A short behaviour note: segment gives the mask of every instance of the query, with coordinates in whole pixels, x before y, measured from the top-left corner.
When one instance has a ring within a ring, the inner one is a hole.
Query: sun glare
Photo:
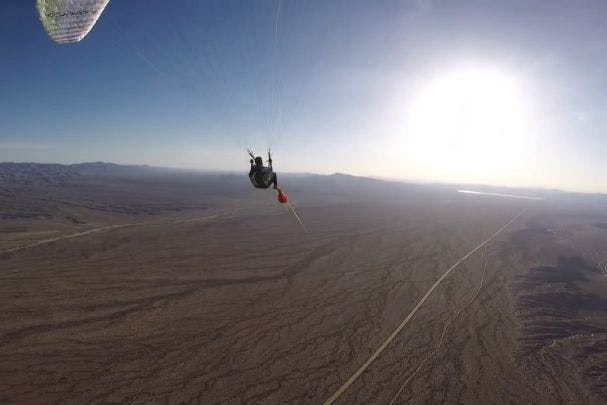
[[[513,78],[497,70],[485,69],[469,69],[450,73],[428,82],[413,99],[407,114],[406,123],[406,136],[410,150],[418,163],[434,174],[448,175],[451,180],[466,181],[481,181],[485,177],[503,174],[513,167],[525,152],[530,132],[530,117],[527,101],[523,95],[521,85]]]

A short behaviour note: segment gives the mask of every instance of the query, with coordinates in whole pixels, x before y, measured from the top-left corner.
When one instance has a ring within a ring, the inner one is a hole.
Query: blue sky
[[[425,181],[466,182],[563,188],[576,191],[607,192],[606,139],[607,117],[607,3],[600,1],[344,1],[198,1],[112,0],[91,33],[79,44],[55,45],[44,32],[33,1],[5,0],[0,8],[0,161],[72,162],[104,161],[219,170],[240,170],[248,165],[244,147],[260,151],[271,145],[275,151],[277,170],[328,173],[337,172]]]

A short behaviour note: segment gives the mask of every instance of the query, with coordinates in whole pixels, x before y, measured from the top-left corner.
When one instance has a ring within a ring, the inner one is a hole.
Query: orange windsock
[[[280,189],[278,189],[278,201],[281,203],[288,203],[288,198],[286,194]]]

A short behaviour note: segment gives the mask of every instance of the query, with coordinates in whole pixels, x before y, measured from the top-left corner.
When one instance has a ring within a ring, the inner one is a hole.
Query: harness
[[[254,170],[249,176],[251,183],[257,188],[267,188],[270,186],[271,176],[271,172],[266,172],[263,169],[259,170]]]

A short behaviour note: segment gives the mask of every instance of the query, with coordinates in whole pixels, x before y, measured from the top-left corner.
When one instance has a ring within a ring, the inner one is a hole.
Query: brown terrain
[[[533,194],[543,201],[456,193],[456,187],[402,184],[347,176],[284,176],[282,183],[306,225],[306,233],[270,190],[252,190],[245,175],[207,174],[98,163],[68,166],[0,163],[0,403],[234,403],[388,404],[393,403],[607,403],[607,198],[545,191],[501,190],[505,194]]]

